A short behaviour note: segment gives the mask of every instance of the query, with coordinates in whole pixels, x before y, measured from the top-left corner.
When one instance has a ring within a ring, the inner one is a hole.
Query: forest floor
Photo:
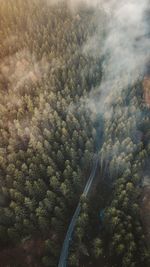
[[[28,240],[23,243],[21,243],[17,246],[13,248],[11,247],[0,251],[0,267],[41,267],[41,260],[44,249],[44,241],[40,239],[30,239],[32,240]]]

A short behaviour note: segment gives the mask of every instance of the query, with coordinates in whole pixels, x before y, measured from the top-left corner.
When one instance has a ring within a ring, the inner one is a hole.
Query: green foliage
[[[146,136],[143,140],[137,136],[141,130],[140,137],[147,132],[149,122],[145,119],[149,114],[148,110],[144,111],[141,104],[142,100],[138,94],[138,89],[142,90],[141,82],[134,87],[130,88],[125,88],[124,91],[120,92],[120,96],[114,98],[112,104],[113,110],[109,118],[105,118],[104,129],[104,141],[100,153],[100,166],[101,164],[99,188],[95,197],[95,203],[99,198],[98,194],[104,182],[108,188],[112,188],[110,195],[106,194],[105,199],[101,199],[99,206],[105,206],[104,213],[104,220],[98,226],[98,216],[93,215],[93,207],[88,209],[88,219],[87,228],[82,222],[79,229],[77,225],[73,244],[70,258],[75,253],[80,260],[80,264],[73,264],[70,266],[78,266],[92,258],[92,264],[96,266],[102,262],[103,266],[121,266],[125,267],[130,266],[142,267],[149,266],[149,261],[150,257],[143,232],[140,215],[140,205],[141,185],[143,181],[143,173],[149,152],[149,147]],[[80,245],[84,246],[88,248],[89,257],[85,257],[81,249],[77,249]],[[79,222],[84,215],[84,211],[82,206]],[[147,126],[143,130],[142,123],[147,121]],[[90,230],[90,224],[94,226]],[[89,237],[87,240],[87,234]],[[90,241],[92,241],[92,246]]]
[[[64,3],[52,6],[44,0],[26,0],[10,0],[1,2],[0,15],[0,25],[2,25],[0,33],[0,153],[0,181],[2,188],[2,200],[0,204],[0,241],[2,245],[8,242],[16,243],[26,236],[40,236],[44,240],[46,235],[52,235],[51,246],[51,256],[54,260],[53,267],[58,259],[62,241],[66,230],[66,226],[83,188],[86,178],[85,173],[89,168],[95,145],[96,133],[94,126],[95,122],[90,111],[85,107],[81,98],[86,99],[92,87],[101,77],[99,62],[95,59],[82,53],[81,48],[92,33],[94,25],[92,18],[92,13],[84,12],[75,16]],[[42,259],[45,266],[53,266],[49,254]],[[81,221],[86,221],[85,216]]]
[[[53,6],[44,0],[9,0],[0,2],[0,156],[0,246],[16,244],[26,236],[39,236],[45,243],[45,255],[43,255],[42,262],[44,266],[57,266],[59,254],[67,226],[78,201],[80,198],[81,211],[76,228],[69,258],[69,266],[81,266],[92,260],[95,265],[101,262],[111,262],[111,266],[134,267],[146,267],[149,256],[141,223],[139,208],[140,186],[142,182],[142,173],[146,160],[150,154],[150,142],[149,111],[142,106],[141,92],[142,88],[140,82],[129,88],[125,88],[112,99],[112,112],[109,117],[105,116],[104,127],[104,138],[100,154],[100,177],[104,182],[109,183],[112,189],[110,196],[102,201],[105,208],[104,222],[95,229],[93,226],[97,218],[93,220],[93,213],[87,200],[81,193],[85,184],[97,142],[98,144],[97,128],[102,115],[93,113],[83,104],[90,94],[90,89],[100,84],[102,72],[100,60],[81,52],[84,45],[93,33],[95,28],[94,11],[85,10],[76,14],[72,13],[65,3]],[[138,138],[138,132],[142,130],[143,139]]]
[[[145,114],[141,105],[142,98],[138,98],[139,83],[134,88],[126,88],[126,94],[124,97],[122,91],[121,95],[122,99],[121,104],[118,103],[120,99],[116,99],[112,115],[109,121],[108,119],[105,124],[106,130],[104,131],[105,135],[105,141],[102,148],[101,155],[102,158],[101,162],[101,166],[105,175],[111,177],[113,184],[113,189],[110,204],[105,210],[105,217],[104,219],[105,233],[104,237],[109,241],[103,240],[109,252],[109,256],[114,264],[119,264],[122,266],[148,266],[148,261],[142,257],[145,250],[147,251],[145,240],[143,237],[143,231],[140,216],[139,198],[141,191],[142,177],[140,177],[144,169],[148,154],[147,149],[143,141],[136,137],[140,130],[144,130],[140,126],[142,120],[145,120]],[[139,113],[139,107],[141,107],[141,113]],[[134,96],[134,107],[133,104],[133,94]],[[107,174],[106,171],[106,163],[107,165]],[[129,103],[127,107],[125,103]]]

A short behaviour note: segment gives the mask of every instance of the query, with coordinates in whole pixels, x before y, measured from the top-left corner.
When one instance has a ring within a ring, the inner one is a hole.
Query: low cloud
[[[133,0],[121,1],[111,0],[106,2],[99,0],[95,4],[99,3],[99,11],[98,8],[95,14],[97,17],[97,31],[87,42],[83,49],[83,53],[88,53],[97,58],[101,57],[105,58],[103,65],[103,76],[101,84],[95,89],[88,100],[88,104],[93,109],[95,105],[96,111],[103,111],[105,107],[105,103],[111,103],[114,95],[119,95],[121,91],[129,85],[134,84],[143,74],[150,55],[149,25],[146,17],[146,13],[150,4],[148,0],[143,0],[142,2],[139,0]],[[108,20],[104,23],[104,18]],[[105,38],[104,40],[103,34],[105,34]],[[96,94],[96,100],[94,99]]]

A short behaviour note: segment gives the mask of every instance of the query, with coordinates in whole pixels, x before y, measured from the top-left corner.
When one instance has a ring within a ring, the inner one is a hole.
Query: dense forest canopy
[[[80,201],[81,210],[70,246],[69,253],[68,266],[141,267],[149,266],[149,248],[140,214],[140,205],[144,172],[148,165],[150,150],[149,138],[150,134],[149,111],[148,105],[143,102],[143,70],[147,61],[149,47],[146,23],[141,16],[145,11],[146,1],[136,10],[135,17],[126,22],[126,18],[121,15],[125,13],[135,11],[135,5],[125,9],[114,1],[109,1],[104,5],[103,1],[93,1],[92,5],[89,1],[61,1],[33,0],[0,0],[0,261],[3,267],[8,266],[57,267],[62,245],[70,220],[77,205]],[[91,170],[93,158],[96,152],[99,162],[93,188],[87,198],[82,194]],[[116,8],[114,14],[109,11],[113,4]],[[133,29],[138,22],[142,22],[134,33]]]

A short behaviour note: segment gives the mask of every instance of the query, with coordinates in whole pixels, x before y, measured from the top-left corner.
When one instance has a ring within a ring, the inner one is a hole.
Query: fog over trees
[[[0,260],[2,266],[19,267],[27,266],[32,267],[57,267],[62,246],[68,226],[78,203],[80,203],[81,211],[70,244],[68,262],[68,267],[94,266],[117,267],[144,267],[149,266],[150,261],[149,249],[145,229],[141,219],[140,203],[142,198],[144,172],[149,160],[150,152],[149,136],[150,132],[149,114],[150,116],[149,103],[144,103],[144,91],[143,78],[149,55],[149,50],[148,5],[148,1],[119,1],[93,1],[11,0],[6,1],[0,0]],[[95,178],[89,194],[86,198],[82,193],[91,172],[93,157],[96,152],[99,160]],[[24,256],[19,256],[19,251],[26,251]],[[14,257],[10,256],[14,248]],[[36,245],[28,246],[34,241]],[[37,252],[37,246],[40,242],[40,246]]]

